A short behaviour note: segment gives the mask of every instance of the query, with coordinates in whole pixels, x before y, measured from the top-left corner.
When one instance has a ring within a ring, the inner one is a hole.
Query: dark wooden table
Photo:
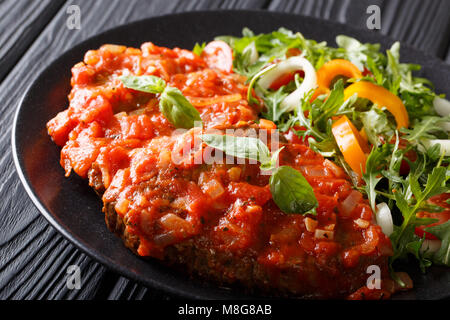
[[[28,198],[16,174],[11,154],[10,133],[14,111],[26,87],[51,61],[76,44],[104,30],[133,21],[166,13],[211,9],[258,9],[296,13],[333,20],[366,29],[367,7],[374,4],[381,8],[381,30],[377,31],[433,54],[450,63],[450,0],[232,0],[0,0],[0,208],[0,299],[170,299],[168,295],[143,286],[110,271],[81,252],[59,234],[40,214]],[[81,267],[82,283],[80,290],[69,290],[66,285],[66,268],[73,263]],[[78,5],[81,10],[81,30],[70,30],[66,27],[67,9],[71,5]]]

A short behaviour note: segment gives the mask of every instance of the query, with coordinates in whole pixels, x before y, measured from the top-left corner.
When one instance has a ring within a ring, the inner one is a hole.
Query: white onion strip
[[[441,151],[445,151],[445,156],[450,156],[450,139],[432,139],[430,140],[426,139],[422,139],[423,146],[419,144],[419,150],[424,151],[437,144],[441,145]],[[439,97],[435,97],[433,104],[435,110],[440,116],[445,117],[450,115],[450,101]],[[446,131],[450,132],[450,122],[444,122],[439,125]]]
[[[300,87],[286,97],[281,103],[281,109],[287,112],[294,110],[299,104],[301,99],[312,90],[317,89],[317,77],[315,69],[307,59],[299,56],[295,56],[287,59],[277,64],[276,67],[266,73],[259,79],[258,84],[264,89],[268,89],[273,82],[281,76],[288,73],[301,70],[304,71],[305,75],[304,79]]]
[[[441,246],[441,240],[433,240],[425,239],[422,244],[421,249],[420,247],[420,252],[434,253],[438,251],[440,251],[439,250]]]
[[[450,115],[450,101],[447,100],[439,97],[435,97],[433,103],[435,110],[439,115],[444,117]]]
[[[381,228],[384,234],[389,237],[393,232],[394,227],[393,226],[393,221],[390,209],[387,204],[383,202],[383,203],[378,204],[376,207],[377,209],[375,214],[377,223]]]
[[[433,104],[435,110],[440,116],[445,117],[449,115],[450,115],[450,101],[447,100],[439,97],[435,97]],[[450,122],[444,122],[439,125],[445,130],[450,132]]]

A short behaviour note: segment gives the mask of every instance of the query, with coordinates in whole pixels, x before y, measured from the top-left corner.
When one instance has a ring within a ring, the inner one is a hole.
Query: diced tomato
[[[131,116],[122,118],[119,120],[121,129],[122,139],[131,139],[135,138],[140,139],[149,139],[154,137],[154,132],[152,124],[148,116],[144,115],[137,116]]]
[[[303,78],[304,76],[304,72],[301,70],[294,72],[285,74],[276,79],[270,86],[269,88],[273,90],[278,90],[279,88],[288,84],[295,79],[295,75],[298,74],[299,74],[299,76]]]
[[[249,201],[259,205],[264,205],[272,197],[268,186],[262,187],[251,185],[247,183],[243,182],[239,183],[231,182],[229,185],[228,191],[233,199],[240,199],[243,201]]]
[[[286,55],[287,58],[294,56],[297,56],[301,54],[303,52],[300,49],[296,48],[291,48],[287,50]]]
[[[68,110],[58,113],[56,117],[49,121],[47,125],[47,129],[49,134],[52,138],[55,143],[60,146],[64,146],[64,145],[68,139],[68,136],[71,130],[76,126],[76,122],[71,119],[68,115]]]
[[[370,70],[365,67],[364,66],[364,70],[363,70],[362,74],[364,77],[367,76],[373,76],[373,74]]]
[[[83,63],[79,63],[72,68],[72,85],[84,85],[90,83],[95,75],[95,69],[91,66],[90,65],[86,65]]]
[[[426,226],[420,226],[415,228],[415,234],[421,238],[425,235],[425,239],[432,240],[437,240],[438,238],[432,234],[429,233],[425,231],[424,230],[425,227],[429,227],[430,225]]]
[[[424,230],[429,227],[438,225],[447,222],[450,218],[450,205],[445,201],[450,198],[450,194],[440,194],[442,195],[435,196],[430,199],[430,203],[443,207],[445,211],[432,213],[424,212],[420,212],[416,215],[420,218],[429,218],[439,220],[434,223],[428,225],[415,227],[415,234],[422,238],[425,234],[425,238],[431,240],[437,240],[438,238],[432,234],[429,233]]]
[[[201,56],[205,61],[209,68],[216,69],[229,73],[232,72],[233,64],[233,56],[232,49],[228,45],[228,44],[223,41],[212,41],[205,47],[203,51]]]
[[[102,173],[102,180],[105,188],[108,188],[114,176],[119,169],[125,168],[129,166],[129,159],[128,154],[126,149],[121,147],[114,147],[112,148],[103,148],[100,153],[96,161],[99,166]]]

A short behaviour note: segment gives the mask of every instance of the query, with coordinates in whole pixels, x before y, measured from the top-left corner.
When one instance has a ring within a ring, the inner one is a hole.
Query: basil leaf
[[[198,111],[186,98],[179,89],[167,86],[162,93],[160,97],[160,101],[159,105],[161,111],[167,120],[177,128],[183,128],[188,129],[193,128],[196,122],[202,122],[200,115]]]
[[[286,213],[313,213],[310,211],[319,205],[312,188],[300,172],[288,166],[283,166],[275,169],[270,179],[270,188],[273,199],[280,209]],[[207,134],[201,136],[201,139],[210,146],[223,151],[228,155],[234,156],[240,158],[251,159],[259,161],[263,170],[271,170],[275,168],[278,156],[282,148],[278,150],[271,156],[270,152],[266,145],[260,140],[256,138],[246,137],[239,137],[224,135]]]
[[[260,139],[249,137],[239,137],[227,135],[206,134],[201,136],[201,139],[208,145],[212,147],[223,151],[228,155],[240,158],[247,159],[252,159],[258,161],[262,164],[265,164],[271,162],[271,154],[268,148]]]
[[[300,172],[288,166],[281,166],[274,171],[270,179],[270,188],[272,195],[274,201],[283,212],[288,213],[295,213],[297,214],[306,213],[318,206],[318,202],[315,196],[313,189],[308,182]]]
[[[144,92],[156,94],[161,94],[159,104],[160,110],[168,121],[177,128],[182,128],[189,129],[194,127],[195,122],[201,122],[202,121],[199,113],[183,95],[179,89],[168,86],[164,80],[155,76],[148,75],[146,76],[123,76],[119,79],[124,83],[125,87]]]
[[[202,44],[196,43],[192,51],[192,52],[198,56],[201,56],[202,53],[204,48],[205,48],[206,44],[204,41]]]
[[[149,75],[142,76],[121,76],[120,79],[125,87],[139,91],[156,94],[163,92],[166,87],[166,82],[162,79],[158,77]]]
[[[275,169],[277,165],[280,152],[286,147],[282,147],[274,152],[273,153],[269,162],[261,163],[260,169],[268,171]]]

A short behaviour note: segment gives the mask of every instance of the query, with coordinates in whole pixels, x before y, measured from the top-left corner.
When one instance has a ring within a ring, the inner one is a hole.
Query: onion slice
[[[393,221],[390,209],[387,204],[383,202],[383,203],[378,204],[376,207],[377,209],[375,214],[377,223],[381,228],[384,234],[389,237],[393,232],[394,227],[393,226]]]
[[[441,240],[433,240],[425,239],[422,244],[420,251],[423,252],[435,253],[435,252],[439,251],[439,250],[441,246]]]
[[[433,103],[435,110],[439,115],[444,117],[450,115],[450,101],[447,100],[439,97],[435,97]]]
[[[450,131],[450,122],[444,122],[440,124],[441,128],[447,131]]]
[[[439,97],[435,97],[433,104],[436,112],[441,116],[445,117],[449,115],[450,115],[450,101],[447,100]],[[440,125],[445,131],[450,131],[450,122],[444,122]]]
[[[435,139],[427,140],[423,139],[422,142],[426,149],[428,149],[433,146],[437,144],[439,144],[441,147],[441,152],[444,151],[445,151],[445,156],[450,156],[450,140],[448,139]],[[421,149],[419,145],[419,150]]]
[[[445,117],[450,115],[450,101],[439,97],[435,97],[433,104],[435,110],[440,116]],[[425,138],[422,142],[426,149],[427,149],[437,144],[441,145],[441,150],[445,150],[445,156],[450,156],[450,140],[446,139],[437,139],[425,140]],[[441,125],[442,128],[447,131],[450,131],[450,122],[443,122]]]
[[[305,75],[304,79],[299,88],[298,88],[284,99],[281,103],[281,108],[287,112],[294,110],[299,104],[301,99],[311,91],[317,88],[317,77],[315,69],[308,60],[300,56],[293,56],[277,64],[276,67],[266,73],[259,79],[258,83],[263,89],[268,89],[273,82],[281,76],[288,73],[300,70],[304,71]]]

